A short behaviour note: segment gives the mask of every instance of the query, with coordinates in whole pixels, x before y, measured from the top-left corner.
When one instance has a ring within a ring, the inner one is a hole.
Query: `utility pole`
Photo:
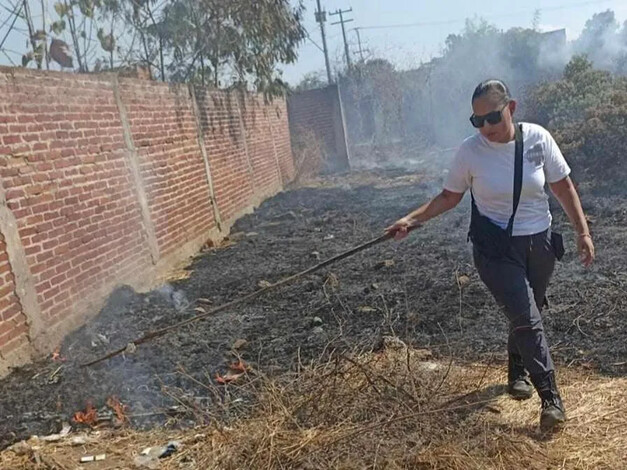
[[[355,30],[357,36],[359,49],[359,55],[360,53],[361,61],[364,62],[365,61],[364,56],[364,49],[362,48],[362,44],[360,34],[360,29],[358,28],[353,29]]]
[[[320,0],[317,0],[317,11],[315,12],[315,16],[316,20],[320,25],[321,34],[323,47],[323,51],[325,58],[325,64],[327,73],[328,83],[330,86],[333,82],[327,46],[325,28],[324,24],[326,21],[326,11],[322,11]]]
[[[35,31],[31,13],[28,0],[23,0],[23,6],[25,18],[28,28],[29,35],[29,39],[31,44],[33,55],[37,64],[37,68],[40,69],[42,68],[42,61],[43,57],[37,58],[37,46],[35,38]]]
[[[340,21],[330,24],[334,25],[341,24],[342,31],[345,49],[345,54],[347,66],[349,70],[352,68],[351,60],[350,59],[350,55],[346,33],[344,24],[353,21],[353,19],[344,19],[343,14],[352,12],[352,8],[345,10],[339,9],[332,13],[330,13],[330,16],[334,16],[339,15]]]

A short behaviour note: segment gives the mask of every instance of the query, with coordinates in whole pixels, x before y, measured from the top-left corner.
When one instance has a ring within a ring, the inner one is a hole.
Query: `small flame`
[[[91,402],[87,402],[85,411],[79,411],[74,414],[73,419],[74,422],[79,423],[86,424],[90,426],[95,426],[97,422],[98,418],[97,410],[93,406]]]
[[[230,369],[240,372],[245,373],[247,370],[247,366],[245,362],[243,360],[239,359],[238,363],[233,363],[230,365]]]
[[[240,359],[237,363],[230,364],[229,369],[225,375],[221,376],[220,374],[216,373],[216,382],[223,385],[234,381],[238,379],[244,375],[247,371],[248,367],[245,362]]]
[[[121,422],[128,421],[127,410],[128,412],[128,406],[120,402],[116,396],[110,396],[106,402],[107,406],[115,412],[117,419]]]
[[[53,361],[59,361],[63,362],[67,359],[65,357],[61,356],[60,351],[61,347],[59,346],[52,352],[51,359]]]

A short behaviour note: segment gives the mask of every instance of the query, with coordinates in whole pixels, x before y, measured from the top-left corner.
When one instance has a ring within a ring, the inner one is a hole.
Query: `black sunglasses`
[[[476,128],[482,128],[486,121],[491,125],[496,125],[502,121],[502,113],[504,109],[508,106],[509,102],[499,110],[493,111],[484,115],[478,116],[474,114],[469,118],[472,125]]]

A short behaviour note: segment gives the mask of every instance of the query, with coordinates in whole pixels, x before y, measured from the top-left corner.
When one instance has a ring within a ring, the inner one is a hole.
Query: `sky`
[[[463,29],[466,18],[481,17],[503,30],[515,27],[532,27],[535,11],[540,10],[539,29],[543,31],[566,28],[568,40],[574,40],[583,29],[586,21],[595,14],[612,8],[621,24],[627,20],[627,0],[586,1],[582,0],[483,0],[479,1],[455,0],[321,0],[322,8],[328,12],[353,8],[345,17],[354,19],[345,25],[351,53],[358,57],[359,50],[355,28],[360,28],[362,48],[368,50],[363,56],[386,58],[400,68],[412,68],[439,55],[449,34],[458,33]],[[311,38],[300,47],[298,63],[284,67],[283,76],[290,84],[297,84],[307,72],[325,72],[324,57],[318,46],[322,44],[319,27],[314,18],[317,0],[302,0],[307,9],[304,22]],[[339,16],[327,17],[326,32],[332,67],[344,59],[341,26],[329,24],[338,20]],[[384,27],[391,25],[405,25],[419,23],[414,26]]]
[[[404,69],[413,68],[441,54],[447,35],[461,31],[467,18],[482,17],[503,30],[513,27],[532,27],[535,10],[540,10],[539,27],[543,31],[566,28],[569,41],[575,39],[580,33],[588,19],[595,13],[612,9],[621,24],[627,19],[627,0],[426,0],[321,0],[323,10],[330,12],[340,9],[353,9],[345,16],[354,20],[346,25],[352,55],[358,55],[356,27],[360,29],[364,58],[376,57],[389,59],[396,67]],[[290,84],[297,84],[307,72],[320,72],[325,75],[324,55],[319,48],[322,44],[319,27],[314,18],[317,0],[302,0],[306,8],[304,23],[311,37],[300,46],[298,63],[283,67],[283,76]],[[17,29],[8,38],[4,46],[11,51],[9,57],[0,53],[0,65],[11,65],[11,60],[18,65],[26,47],[27,34],[24,24],[17,24]],[[340,18],[329,16],[326,25],[331,64],[336,68],[344,59],[341,26],[330,24]],[[4,23],[9,17],[10,4],[16,4],[18,0],[0,0],[0,41],[9,25]],[[33,13],[37,27],[42,21],[38,11]],[[51,6],[56,0],[43,0]],[[49,16],[55,15],[49,6]],[[300,0],[290,0],[294,5]],[[390,25],[402,25],[395,27],[386,27]]]

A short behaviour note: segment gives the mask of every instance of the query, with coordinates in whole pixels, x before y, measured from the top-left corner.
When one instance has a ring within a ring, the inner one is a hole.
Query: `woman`
[[[561,237],[550,232],[551,216],[544,186],[546,182],[567,214],[576,233],[577,247],[582,262],[587,268],[594,259],[594,247],[580,201],[569,175],[570,169],[552,136],[541,126],[527,123],[515,124],[512,118],[517,107],[506,86],[501,80],[488,80],[478,85],[473,94],[471,123],[480,131],[463,142],[454,160],[442,192],[431,201],[402,218],[386,229],[397,239],[405,238],[409,230],[455,207],[461,200],[466,190],[471,189],[473,209],[469,236],[473,242],[473,256],[479,275],[508,317],[510,328],[508,343],[508,392],[516,399],[531,398],[534,386],[542,401],[540,424],[543,430],[551,430],[565,421],[565,410],[556,385],[554,369],[540,314],[546,291],[560,248]]]

